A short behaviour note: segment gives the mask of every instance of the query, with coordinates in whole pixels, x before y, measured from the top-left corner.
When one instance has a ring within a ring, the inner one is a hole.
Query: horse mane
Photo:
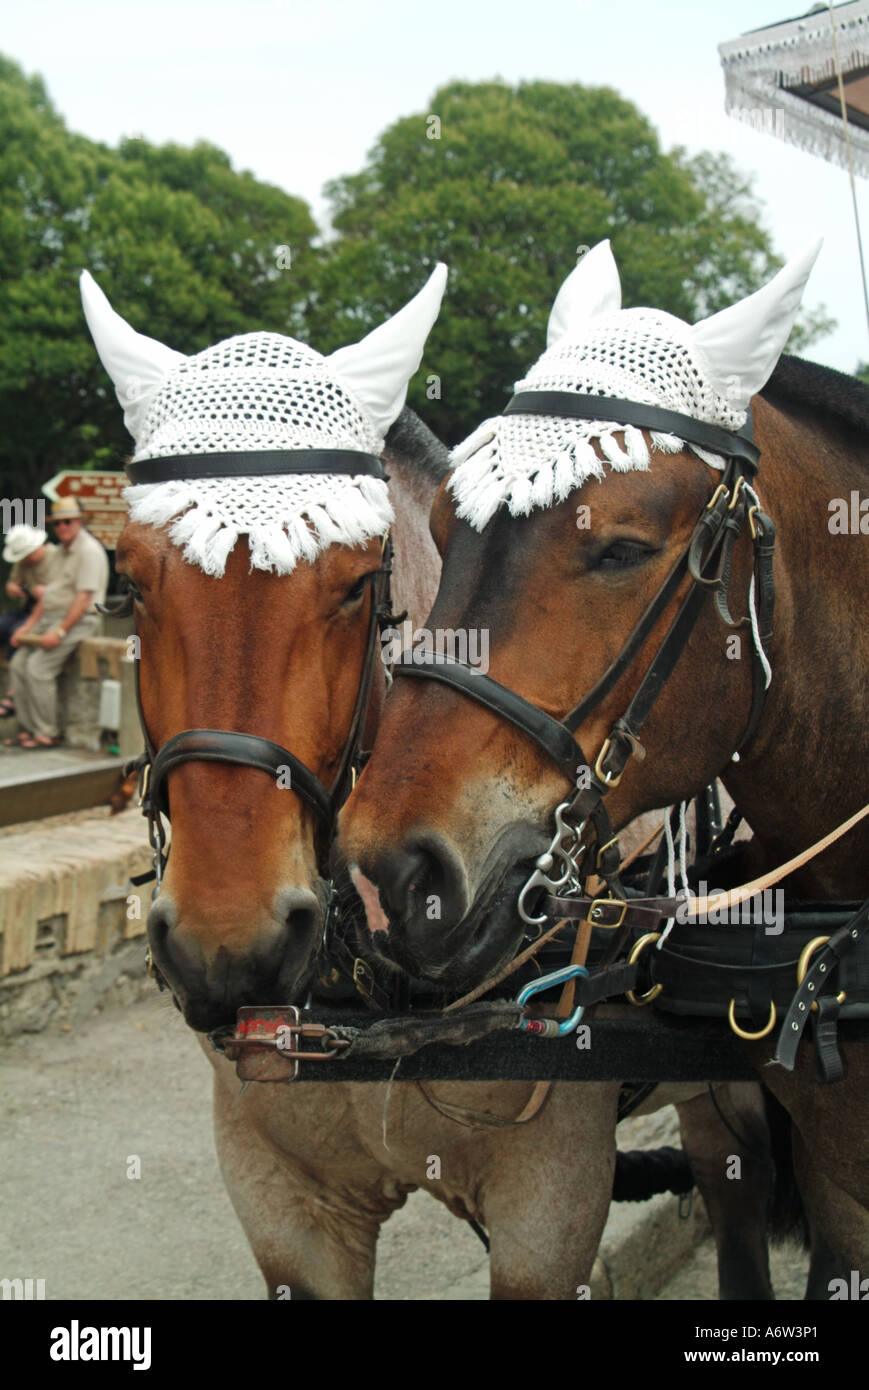
[[[865,432],[869,430],[869,386],[857,378],[811,361],[792,356],[782,355],[770,379],[759,394],[772,403],[790,404],[826,414],[847,427]]]
[[[439,485],[451,468],[449,451],[414,412],[406,406],[386,434],[386,448],[405,458],[413,469]]]

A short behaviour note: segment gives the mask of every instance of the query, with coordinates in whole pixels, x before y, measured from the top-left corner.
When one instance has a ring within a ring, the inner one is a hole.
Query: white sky
[[[612,86],[636,104],[657,129],[663,145],[729,152],[742,170],[755,175],[755,189],[765,205],[764,217],[778,254],[790,255],[820,232],[826,239],[806,295],[809,306],[822,302],[840,324],[836,332],[812,347],[809,356],[848,372],[869,358],[869,334],[863,304],[849,181],[845,171],[727,117],[717,43],[754,28],[791,18],[810,6],[795,0],[532,0],[319,0],[153,0],[135,6],[112,0],[33,0],[4,14],[0,51],[45,78],[52,99],[71,129],[114,145],[122,135],[142,135],[152,143],[210,141],[227,151],[235,165],[308,200],[319,222],[323,221],[322,187],[327,179],[358,170],[381,131],[400,116],[428,110],[433,91],[452,79],[548,80]],[[864,236],[869,244],[869,181],[857,180]],[[565,271],[572,266],[575,247],[565,247]],[[584,240],[579,219],[575,242]]]

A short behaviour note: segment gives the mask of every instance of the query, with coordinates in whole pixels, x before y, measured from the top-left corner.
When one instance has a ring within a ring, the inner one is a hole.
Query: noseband
[[[762,511],[751,486],[759,461],[750,415],[742,431],[732,433],[678,413],[620,399],[554,391],[526,392],[514,396],[503,413],[530,413],[609,421],[672,434],[728,459],[723,478],[699,516],[688,545],[635,626],[618,656],[593,688],[560,722],[492,678],[437,651],[418,652],[397,662],[393,675],[436,679],[486,707],[532,739],[578,791],[556,811],[556,836],[519,896],[519,912],[526,924],[539,929],[547,918],[530,916],[524,902],[531,889],[578,891],[588,873],[600,875],[616,898],[625,898],[619,875],[621,856],[603,799],[620,782],[631,755],[645,756],[638,735],[686,645],[710,592],[714,592],[719,615],[728,626],[741,627],[750,619],[732,620],[727,602],[733,549],[747,515],[755,550],[754,571],[757,602],[758,643],[762,646],[771,638],[774,597],[772,566],[776,531],[770,518]],[[615,721],[592,765],[574,735],[632,664],[687,574],[692,581],[679,609],[625,713]],[[766,684],[763,660],[753,643],[752,703],[748,723],[734,760],[753,737],[762,711]],[[580,846],[583,829],[590,820],[594,831],[592,846]],[[557,858],[562,861],[562,877],[551,877]],[[580,851],[585,859],[583,869],[576,862]]]
[[[140,804],[148,822],[154,870],[130,880],[137,885],[155,879],[154,898],[158,895],[167,858],[163,814],[169,819],[168,774],[187,761],[208,761],[255,768],[274,777],[289,770],[288,785],[314,814],[322,860],[327,853],[337,814],[355,776],[378,656],[378,635],[382,625],[391,621],[389,604],[392,545],[388,529],[382,540],[382,568],[373,576],[370,614],[364,661],[351,723],[336,776],[328,790],[319,779],[291,750],[257,735],[228,730],[188,729],[173,735],[158,751],[150,737],[142,706],[138,664],[136,670],[136,692],[138,712],[146,750],[132,766],[139,769]],[[155,483],[192,478],[324,473],[354,476],[362,474],[388,480],[379,457],[351,450],[292,450],[180,456],[144,460],[126,465],[128,475],[134,483]],[[132,596],[129,592],[102,606],[102,611],[119,617],[133,614]]]

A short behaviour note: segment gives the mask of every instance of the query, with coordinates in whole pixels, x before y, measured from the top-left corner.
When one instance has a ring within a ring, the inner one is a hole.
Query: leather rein
[[[370,613],[363,666],[351,722],[336,775],[329,789],[291,750],[258,735],[229,730],[187,729],[173,735],[158,750],[150,735],[143,710],[138,663],[136,667],[136,696],[139,719],[146,751],[128,767],[138,769],[140,806],[148,821],[153,870],[130,879],[135,885],[154,880],[153,898],[157,898],[168,856],[162,816],[170,819],[168,777],[175,768],[188,761],[210,761],[255,768],[275,778],[289,769],[288,785],[314,814],[321,865],[327,857],[337,814],[355,779],[362,756],[361,747],[379,653],[380,628],[393,619],[390,610],[390,582],[393,552],[389,528],[382,537],[382,565],[372,578]],[[160,483],[171,480],[207,477],[254,476],[295,473],[363,474],[385,480],[389,479],[378,456],[352,450],[290,450],[181,456],[143,460],[126,465],[126,472],[134,483]],[[100,607],[103,612],[117,617],[133,614],[133,595],[129,590]]]

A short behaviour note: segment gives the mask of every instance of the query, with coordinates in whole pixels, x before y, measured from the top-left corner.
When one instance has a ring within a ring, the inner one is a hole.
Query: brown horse
[[[644,386],[657,370],[649,345],[668,339],[698,353],[692,369],[717,406],[720,424],[736,420],[751,398],[761,462],[756,487],[777,528],[775,633],[766,653],[774,675],[757,725],[739,756],[753,699],[752,634],[746,628],[737,660],[718,613],[707,603],[644,728],[644,761],[635,758],[606,798],[613,824],[622,827],[642,812],[695,795],[719,774],[754,831],[751,870],[760,873],[802,851],[869,801],[864,723],[869,630],[861,620],[869,585],[866,539],[829,523],[835,505],[866,490],[867,391],[847,378],[788,358],[762,391],[788,333],[813,255],[786,269],[765,291],[695,330],[637,309],[621,314],[599,254],[585,279],[555,304],[556,342],[523,388],[550,389],[576,353],[574,390],[650,401]],[[511,455],[499,437],[505,416],[473,435],[432,509],[432,530],[444,565],[429,630],[487,632],[490,676],[559,721],[601,679],[685,548],[716,481],[706,451],[646,432],[615,447],[600,425],[579,487],[544,488],[535,503],[533,467],[522,472],[522,437]],[[564,775],[528,735],[468,693],[433,680],[401,679],[387,703],[374,756],[341,818],[341,844],[356,881],[375,885],[381,902],[368,913],[369,950],[460,993],[497,969],[516,952],[523,931],[515,910],[518,891],[550,839],[552,810],[565,796]],[[793,1118],[795,1161],[811,1229],[813,1257],[807,1296],[827,1299],[829,1278],[869,1267],[869,1128],[866,1121],[867,1049],[859,1042],[844,1045],[846,1079],[822,1088],[812,1080],[812,1045],[803,1040],[794,1072],[769,1064],[775,1039],[745,1045],[759,1073]],[[869,831],[866,823],[803,868],[790,885],[801,898],[863,899],[869,891]],[[629,703],[687,590],[687,577],[659,616],[640,653],[575,731],[591,765]],[[732,552],[732,611],[748,612],[753,545],[745,531]],[[593,373],[617,335],[624,334],[622,390]],[[457,490],[455,481],[474,464],[475,449],[491,461]],[[437,922],[424,909],[433,896],[441,906]]]
[[[269,481],[258,478],[228,505],[209,480],[187,483],[219,431],[219,454],[241,449],[250,466],[252,436],[269,429],[271,450],[336,446],[369,453],[401,407],[433,316],[431,301],[413,311],[410,333],[378,330],[355,348],[312,362],[310,350],[275,335],[247,335],[188,359],[132,331],[87,280],[83,288],[88,321],[139,448],[129,471],[144,484],[129,494],[133,513],[117,548],[118,566],[132,597],[141,654],[139,675],[142,716],[153,756],[187,731],[230,731],[290,748],[300,765],[328,786],[341,761],[363,672],[372,601],[370,577],[382,564],[382,536],[343,539],[328,493],[309,498],[310,530],[287,529],[303,548],[318,522],[321,543],[283,567],[252,564],[258,553],[285,558],[287,544],[259,514],[236,527],[238,506],[256,509]],[[435,1113],[416,1086],[321,1083],[240,1088],[234,1065],[201,1040],[213,1069],[217,1147],[223,1176],[272,1297],[371,1298],[377,1236],[382,1223],[413,1188],[424,1188],[458,1215],[482,1220],[490,1227],[492,1296],[502,1298],[575,1298],[594,1257],[610,1203],[619,1083],[585,1087],[579,1106],[570,1087],[556,1087],[534,1125],[480,1133]],[[273,769],[186,758],[165,771],[173,842],[148,927],[155,972],[197,1031],[234,1022],[238,1007],[306,999],[327,900],[318,820],[279,761]],[[394,517],[393,604],[421,623],[436,591],[439,560],[427,530],[431,502],[446,472],[446,452],[408,412],[390,430],[383,455]],[[438,1087],[441,1101],[511,1118],[527,1103],[528,1085],[508,1082]],[[385,667],[377,659],[365,741],[373,731],[386,686]],[[334,433],[323,442],[308,418],[332,411]],[[383,519],[382,503],[363,489],[356,501]],[[171,479],[152,493],[155,466]],[[250,557],[234,542],[247,531]]]
[[[572,1298],[588,1278],[611,1196],[618,1083],[556,1086],[532,1127],[483,1131],[464,1128],[432,1109],[414,1085],[307,1084],[296,1087],[239,1087],[233,1065],[202,1042],[214,1070],[217,1144],[221,1171],[273,1297],[370,1298],[379,1225],[413,1188],[424,1187],[458,1215],[484,1221],[491,1231],[493,1297]],[[141,651],[140,698],[152,756],[187,729],[236,730],[291,747],[301,763],[328,785],[341,763],[363,670],[372,596],[367,578],[381,566],[381,540],[326,544],[312,559],[282,574],[251,567],[243,548],[230,548],[219,576],[201,563],[213,557],[215,513],[205,518],[193,560],[170,529],[178,495],[169,497],[163,517],[128,522],[117,548],[118,568],[132,596]],[[148,923],[154,970],[194,1029],[234,1022],[239,1005],[302,1001],[307,993],[327,895],[316,819],[309,805],[261,768],[187,759],[171,768],[172,849]],[[419,624],[433,602],[441,562],[427,530],[431,502],[447,471],[446,452],[408,411],[388,433],[384,456],[395,515],[393,601]],[[760,1237],[766,1197],[765,1168],[744,1157],[752,1176],[739,1193],[744,1220],[731,1235],[734,1189],[717,1178],[722,1152],[733,1152],[734,1138],[689,1087],[661,1089],[646,1109],[678,1100],[685,1138],[727,1262],[751,1266],[756,1296],[769,1296],[765,1254]],[[185,415],[188,365],[177,355],[129,330],[91,285],[85,289],[89,322],[135,433],[147,435],[155,418],[165,435]],[[511,1118],[529,1098],[524,1082],[437,1086],[438,1103]],[[734,1088],[724,1106],[741,1131],[758,1143],[756,1105],[747,1088]],[[377,662],[364,742],[370,741],[385,691],[384,668]],[[548,1158],[529,1193],[526,1175],[543,1146]],[[169,411],[158,410],[167,372],[176,372]],[[220,378],[211,392],[216,413],[227,390]],[[180,514],[195,517],[202,498],[194,494]],[[432,1155],[439,1159],[441,1177],[433,1178]],[[248,388],[242,375],[231,395]],[[386,395],[394,410],[395,380]],[[253,354],[239,339],[244,362]]]

